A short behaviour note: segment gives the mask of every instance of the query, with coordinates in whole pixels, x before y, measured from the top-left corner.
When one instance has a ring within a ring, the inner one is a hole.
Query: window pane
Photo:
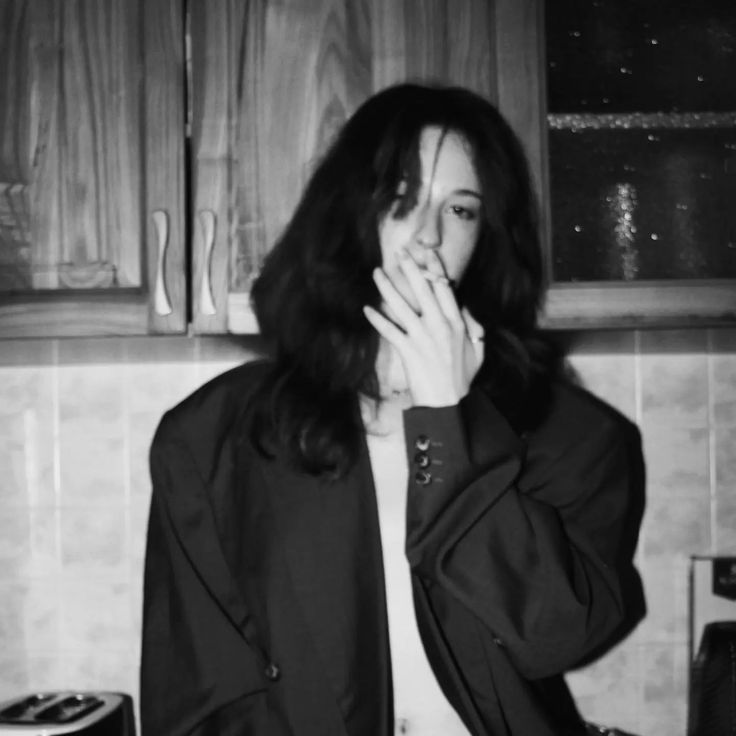
[[[736,277],[736,128],[643,128],[639,127],[601,128],[592,119],[569,115],[564,128],[550,130],[551,204],[554,218],[553,241],[553,279],[559,281],[631,280]]]
[[[736,86],[733,82],[736,65],[736,2],[730,0],[604,0],[548,0],[546,17],[549,112],[710,111],[736,110]]]
[[[549,147],[552,226],[551,280],[574,281],[736,278],[736,84],[736,6],[733,0],[702,0],[696,3],[673,0],[558,0],[546,3]]]

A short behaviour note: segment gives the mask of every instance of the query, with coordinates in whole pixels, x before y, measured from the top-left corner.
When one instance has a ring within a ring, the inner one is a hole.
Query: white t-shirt
[[[468,736],[468,731],[441,691],[427,660],[419,634],[414,613],[409,565],[405,555],[405,529],[408,467],[401,411],[407,405],[400,397],[382,405],[379,417],[371,419],[370,408],[365,407],[364,417],[367,433],[367,441],[376,492],[385,575],[389,636],[391,652],[394,693],[395,734],[407,734],[415,736]]]

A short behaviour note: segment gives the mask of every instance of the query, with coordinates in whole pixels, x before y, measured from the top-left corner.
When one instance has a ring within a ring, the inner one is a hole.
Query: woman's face
[[[400,218],[394,215],[399,203],[398,199],[392,209],[379,224],[379,236],[384,270],[407,301],[416,307],[413,294],[399,266],[400,255],[403,249],[407,249],[421,268],[427,265],[431,251],[436,251],[444,265],[447,276],[457,284],[464,274],[479,237],[482,205],[480,185],[471,159],[469,143],[456,133],[432,126],[424,129],[420,137],[419,156],[421,167],[421,181],[417,194],[416,206]],[[401,185],[396,196],[402,196],[405,185]]]

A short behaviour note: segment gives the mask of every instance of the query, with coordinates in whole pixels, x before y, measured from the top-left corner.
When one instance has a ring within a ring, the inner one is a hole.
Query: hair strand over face
[[[253,433],[262,447],[266,438],[296,466],[311,473],[342,474],[356,457],[363,429],[356,403],[358,393],[378,398],[375,367],[379,338],[362,313],[363,305],[379,306],[380,298],[371,278],[373,269],[382,264],[377,225],[394,204],[400,182],[405,182],[399,208],[414,207],[421,176],[418,146],[423,129],[433,125],[456,133],[468,144],[481,189],[483,206],[479,239],[464,276],[457,287],[458,299],[485,328],[487,357],[477,378],[509,413],[551,371],[551,354],[537,329],[536,320],[543,289],[543,267],[538,239],[536,211],[526,160],[518,140],[495,107],[475,93],[459,88],[404,84],[386,89],[366,101],[350,118],[314,172],[291,219],[266,260],[252,294],[257,319],[274,356],[272,375],[265,385]]]

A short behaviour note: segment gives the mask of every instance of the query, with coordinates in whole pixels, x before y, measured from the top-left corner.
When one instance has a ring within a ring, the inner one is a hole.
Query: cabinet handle
[[[199,310],[202,315],[216,315],[216,308],[214,302],[211,283],[211,260],[215,237],[215,223],[216,225],[215,213],[211,210],[201,210],[199,213],[199,220],[202,231],[204,246],[203,266],[199,297]]]
[[[165,272],[165,257],[169,239],[168,224],[168,218],[165,210],[155,210],[152,215],[157,237],[157,268],[154,295],[154,308],[157,315],[164,316],[168,315],[172,313],[172,308],[166,291]]]

